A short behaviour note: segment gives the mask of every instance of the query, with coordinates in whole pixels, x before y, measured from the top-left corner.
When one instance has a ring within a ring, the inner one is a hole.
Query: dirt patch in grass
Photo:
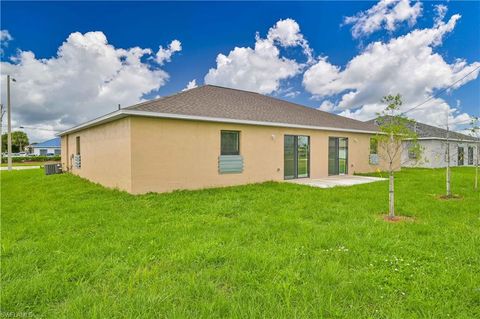
[[[410,222],[415,222],[415,218],[414,217],[406,216],[397,215],[399,216],[390,217],[388,214],[384,214],[380,217],[385,221],[391,223]]]
[[[452,195],[438,195],[437,198],[441,200],[462,200],[463,198],[463,196],[455,194],[450,194]]]

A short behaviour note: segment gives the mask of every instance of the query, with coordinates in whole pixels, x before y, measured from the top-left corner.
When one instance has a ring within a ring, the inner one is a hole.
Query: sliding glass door
[[[295,136],[287,135],[284,138],[284,179],[292,179],[296,177],[296,172],[295,155]]]
[[[304,178],[309,177],[310,159],[309,148],[310,150],[309,140],[309,136],[284,135],[284,179]]]
[[[348,138],[329,137],[328,158],[328,171],[329,175],[343,175],[348,174]]]

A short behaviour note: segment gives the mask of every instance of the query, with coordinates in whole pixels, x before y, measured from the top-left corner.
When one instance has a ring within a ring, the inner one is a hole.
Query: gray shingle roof
[[[366,131],[377,131],[377,127],[372,124],[359,121],[278,99],[252,92],[209,85],[205,85],[200,87],[158,99],[145,102],[125,108],[127,110],[133,110],[162,113],[230,119],[235,120],[255,121],[310,126]]]
[[[445,129],[429,125],[419,122],[409,122],[408,126],[410,130],[416,132],[419,138],[437,138],[446,139],[447,135],[447,130]],[[449,136],[450,139],[472,141],[477,141],[474,137],[459,133],[458,132],[450,131]],[[376,124],[381,118],[377,118],[366,122]]]

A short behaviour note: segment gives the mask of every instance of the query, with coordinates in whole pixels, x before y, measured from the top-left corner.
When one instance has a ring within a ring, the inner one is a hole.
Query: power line
[[[430,97],[423,102],[401,113],[403,115],[423,105],[434,98],[438,97],[438,96],[446,91],[450,88],[454,86],[453,85],[459,82],[477,70],[480,69],[480,66],[479,66],[474,69],[458,80],[454,82],[450,85],[443,89],[439,91],[435,94]]]

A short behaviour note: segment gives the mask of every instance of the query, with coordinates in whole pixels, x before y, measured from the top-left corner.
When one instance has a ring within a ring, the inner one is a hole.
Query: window
[[[408,152],[408,158],[411,159],[417,159],[418,150],[415,147],[412,143],[408,142],[407,144]]]
[[[59,156],[57,155],[61,155],[61,150],[57,149],[54,150],[54,155]]]
[[[77,136],[76,139],[76,155],[80,155],[80,136]]]
[[[458,147],[458,164],[456,165],[461,166],[465,165],[464,164],[464,148],[462,147]]]
[[[47,149],[40,149],[39,153],[40,151],[40,156],[46,156],[47,154]]]
[[[468,165],[473,165],[474,163],[474,148],[473,146],[469,146],[468,149]]]
[[[378,154],[378,140],[374,138],[370,138],[370,154]]]
[[[240,147],[239,143],[240,133],[239,131],[221,131],[221,155],[240,155]]]
[[[378,165],[379,161],[378,154],[378,140],[375,138],[370,138],[370,150],[369,163],[372,165]]]

